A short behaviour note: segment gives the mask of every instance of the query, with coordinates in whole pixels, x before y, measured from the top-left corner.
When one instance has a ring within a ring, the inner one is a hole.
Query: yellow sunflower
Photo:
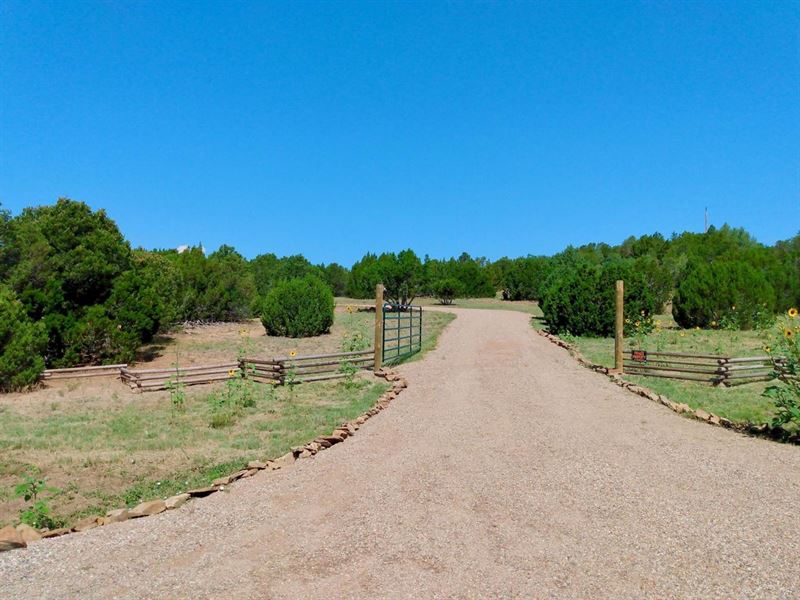
[[[788,327],[784,329],[784,337],[787,339],[791,339],[794,337],[795,333],[793,330]]]
[[[791,307],[787,312],[788,316],[792,318],[796,318],[798,315],[798,309],[795,307]]]
[[[235,377],[236,375],[236,370],[232,369],[228,371],[228,377],[231,378]]]
[[[293,358],[297,356],[297,351],[295,350],[293,350],[289,352],[289,356]]]

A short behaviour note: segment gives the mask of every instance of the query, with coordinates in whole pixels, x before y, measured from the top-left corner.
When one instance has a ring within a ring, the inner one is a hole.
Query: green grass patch
[[[649,388],[675,401],[684,403],[695,409],[702,409],[738,423],[753,423],[758,424],[770,422],[775,414],[774,406],[770,400],[761,395],[769,383],[761,382],[746,384],[728,388],[714,386],[685,381],[626,375],[627,379]]]
[[[627,379],[648,387],[676,402],[684,403],[695,409],[699,408],[739,423],[753,423],[758,424],[771,422],[775,412],[772,402],[761,395],[770,382],[750,383],[729,388],[717,387],[707,384],[661,378],[626,375]],[[651,351],[675,352],[740,357],[763,355],[775,332],[770,330],[736,331],[724,330],[684,330],[677,327],[670,315],[659,315],[656,319],[660,324],[659,328],[647,336],[625,339],[625,349],[639,347]],[[575,344],[582,354],[591,362],[609,367],[614,367],[614,338],[602,338],[561,336],[565,339]]]

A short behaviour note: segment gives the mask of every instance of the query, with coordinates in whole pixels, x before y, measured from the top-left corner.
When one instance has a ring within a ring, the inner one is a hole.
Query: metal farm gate
[[[388,363],[397,362],[421,350],[422,342],[422,326],[423,308],[418,306],[383,303],[382,363]]]

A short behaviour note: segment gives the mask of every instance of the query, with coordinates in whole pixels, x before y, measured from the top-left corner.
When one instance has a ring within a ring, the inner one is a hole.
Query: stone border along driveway
[[[606,367],[592,362],[585,358],[577,347],[544,330],[534,330],[540,335],[559,347],[566,349],[579,364],[598,373],[604,374],[617,385],[633,393],[662,405],[679,414],[702,421],[711,425],[724,427],[744,434],[756,436],[774,440],[781,438],[785,431],[780,428],[773,428],[769,424],[737,423],[701,409],[693,409],[685,403],[677,403],[664,396],[646,387],[638,385],[626,380]],[[800,444],[800,434],[796,434],[789,437],[786,441],[793,444]]]
[[[20,548],[26,548],[28,543],[48,538],[86,531],[93,528],[134,518],[138,518],[158,514],[166,510],[178,508],[192,498],[204,497],[224,489],[237,480],[255,475],[260,469],[272,471],[291,466],[298,459],[311,457],[321,451],[343,441],[354,434],[369,418],[377,414],[389,405],[407,386],[407,380],[392,370],[383,369],[375,375],[393,383],[392,388],[381,395],[375,405],[360,416],[350,421],[344,422],[329,435],[320,436],[303,446],[295,447],[289,452],[275,460],[259,461],[251,461],[246,468],[229,475],[215,479],[210,486],[195,489],[176,495],[165,500],[155,500],[143,502],[131,509],[125,508],[116,509],[108,512],[105,517],[95,516],[85,518],[70,528],[40,531],[26,524],[20,524],[15,528],[10,525],[0,529],[0,552]]]

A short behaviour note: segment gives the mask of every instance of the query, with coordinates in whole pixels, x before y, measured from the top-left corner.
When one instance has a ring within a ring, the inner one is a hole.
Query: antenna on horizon
[[[708,209],[709,208],[705,207],[704,212],[704,233],[707,233],[709,225],[708,224]]]

